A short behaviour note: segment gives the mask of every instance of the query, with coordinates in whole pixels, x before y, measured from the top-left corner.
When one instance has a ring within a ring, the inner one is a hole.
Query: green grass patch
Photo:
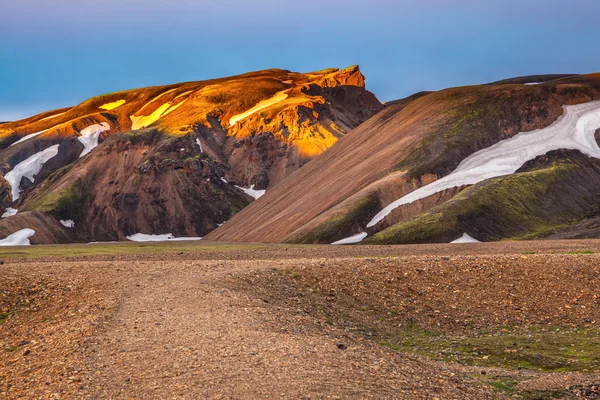
[[[443,242],[447,243],[458,237],[467,230],[469,226],[479,224],[481,220],[486,220],[486,226],[494,226],[494,232],[481,232],[478,240],[496,240],[504,238],[521,239],[532,239],[546,236],[566,227],[570,223],[585,216],[582,210],[577,210],[572,206],[565,212],[547,214],[544,201],[548,201],[546,195],[551,194],[556,184],[572,179],[579,170],[575,161],[560,159],[540,168],[488,180],[464,189],[450,200],[415,217],[400,222],[379,232],[365,240],[365,244],[421,243]]]
[[[467,336],[443,335],[435,332],[414,328],[410,328],[397,331],[380,344],[403,353],[411,353],[439,360],[483,367],[501,367],[511,369],[528,369],[551,372],[574,371],[589,372],[600,369],[600,331],[596,329],[565,329],[517,331],[510,331],[497,334],[486,334]]]
[[[512,378],[500,377],[496,376],[492,378],[488,379],[478,376],[474,376],[474,378],[480,381],[484,384],[490,386],[496,390],[496,391],[513,398],[528,400],[548,400],[562,398],[568,393],[568,390],[522,390],[518,389],[518,385],[520,382],[515,380]]]
[[[23,258],[56,257],[99,256],[104,256],[135,254],[202,253],[236,251],[249,251],[281,247],[282,248],[296,248],[307,247],[303,245],[240,244],[224,244],[204,243],[197,241],[182,242],[149,242],[145,243],[133,242],[104,243],[47,245],[43,245],[12,247],[5,247],[0,250],[0,258]]]
[[[316,243],[330,243],[348,236],[352,234],[353,229],[359,229],[366,224],[373,214],[377,212],[381,206],[379,199],[374,193],[361,199],[347,212],[333,216],[310,231],[292,239],[291,243],[303,243],[307,244]]]

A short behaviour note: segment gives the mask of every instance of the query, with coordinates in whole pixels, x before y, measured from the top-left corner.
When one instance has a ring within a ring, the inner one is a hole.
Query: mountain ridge
[[[366,228],[369,221],[385,206],[413,191],[451,173],[465,158],[478,151],[515,136],[518,132],[529,132],[549,126],[563,114],[563,105],[578,104],[600,99],[600,73],[580,76],[572,76],[533,85],[515,84],[485,85],[446,89],[418,97],[409,102],[389,106],[346,136],[331,151],[315,160],[311,165],[291,176],[272,192],[237,216],[229,223],[208,235],[207,239],[233,241],[280,241],[306,243],[331,243],[364,232],[373,235],[395,224],[424,213],[458,195],[465,187],[461,186],[440,192],[399,208],[375,228]],[[461,236],[464,232],[453,231],[438,237],[430,236],[427,241],[446,241],[449,235]],[[409,237],[395,240],[384,243],[413,243]],[[379,243],[374,239],[366,239],[370,243]],[[484,223],[485,218],[479,217],[479,224]]]
[[[253,200],[245,188],[268,189],[333,145],[339,138],[383,107],[374,95],[366,90],[364,77],[357,65],[344,69],[331,69],[303,74],[278,69],[253,72],[233,77],[116,92],[88,99],[77,106],[44,113],[0,126],[0,172],[12,181],[0,180],[0,200],[2,213],[8,207],[19,209],[19,213],[39,211],[53,215],[58,220],[75,220],[75,227],[67,233],[71,240],[84,241],[122,240],[136,233],[164,234],[168,232],[180,236],[202,236],[222,223]],[[53,146],[57,146],[57,155],[38,163],[32,157]],[[17,224],[20,218],[9,217],[0,220],[0,225]],[[44,224],[39,223],[33,230],[44,230]],[[26,172],[14,177],[15,168]],[[270,101],[284,91],[286,95]]]

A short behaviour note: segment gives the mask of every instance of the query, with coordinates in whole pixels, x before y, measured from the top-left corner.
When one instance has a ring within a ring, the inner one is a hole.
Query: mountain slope
[[[268,70],[227,78],[124,91],[92,98],[74,107],[48,112],[23,120],[0,125],[0,192],[1,212],[10,207],[20,212],[44,213],[55,217],[51,228],[46,220],[29,227],[39,232],[57,228],[65,230],[71,240],[84,241],[122,240],[135,233],[161,234],[172,233],[177,236],[202,236],[218,226],[252,201],[254,197],[271,187],[337,142],[343,135],[380,110],[383,106],[365,87],[364,78],[357,66],[341,70],[333,69],[304,74],[280,70]],[[58,223],[62,220],[74,220],[75,228],[67,228]],[[0,220],[0,227],[11,228],[11,217]],[[34,237],[32,243],[48,242]]]
[[[537,237],[546,235],[569,224],[600,213],[600,208],[593,199],[599,183],[594,178],[598,172],[595,157],[600,154],[593,132],[600,127],[599,103],[591,103],[600,99],[600,74],[580,76],[567,76],[540,84],[523,79],[510,80],[494,84],[447,89],[392,104],[344,137],[334,148],[288,178],[265,196],[207,237],[211,239],[247,241],[283,241],[309,243],[331,243],[351,236],[350,242],[366,241],[372,243],[446,242],[458,238],[467,230],[484,241],[510,237]],[[570,128],[557,133],[551,128],[542,132],[538,142],[521,145],[500,157],[494,152],[486,159],[478,153],[500,146],[503,150],[511,138],[544,128],[548,128],[561,121]],[[537,189],[512,174],[529,162],[542,163],[527,176],[541,186]],[[469,157],[482,161],[464,174],[468,179],[453,179]],[[581,104],[584,110],[572,117],[564,106]],[[490,201],[483,198],[499,182],[505,182]],[[536,196],[513,198],[518,190],[536,192]],[[515,229],[500,229],[501,221],[509,221]],[[549,203],[556,206],[546,213],[540,210]],[[502,209],[502,205],[519,203],[514,209]],[[514,160],[512,151],[526,150]],[[578,150],[580,152],[555,152],[563,148]],[[566,195],[579,205],[574,208]],[[509,178],[494,178],[508,173]],[[546,184],[537,181],[543,176]]]

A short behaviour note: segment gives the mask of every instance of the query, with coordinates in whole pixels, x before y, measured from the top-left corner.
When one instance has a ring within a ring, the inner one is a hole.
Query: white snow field
[[[72,220],[60,220],[60,223],[67,228],[74,228],[75,224],[76,223]]]
[[[200,152],[203,153],[203,149],[202,144],[199,138],[196,138],[196,142],[200,149]]]
[[[23,137],[17,141],[11,144],[10,146],[13,146],[19,143],[21,143],[27,140],[37,136],[44,133],[48,131],[50,129],[46,129],[46,130],[41,131],[27,135]]]
[[[13,208],[7,207],[1,217],[2,218],[7,218],[9,217],[17,214],[18,210]]]
[[[148,242],[171,241],[186,241],[201,240],[201,237],[182,237],[176,238],[170,233],[158,235],[138,233],[127,237],[128,240],[136,242]]]
[[[564,112],[562,116],[551,125],[545,128],[525,133],[520,133],[511,138],[499,142],[494,145],[473,154],[462,161],[456,170],[444,177],[410,193],[393,202],[384,208],[368,223],[366,227],[372,227],[381,221],[399,206],[411,203],[447,189],[475,184],[484,180],[515,173],[524,163],[548,152],[553,150],[566,149],[578,150],[591,157],[600,158],[600,150],[594,138],[595,131],[600,127],[600,101],[594,101],[577,105],[563,106]]]
[[[34,230],[26,228],[18,231],[8,236],[0,241],[0,246],[22,246],[31,244],[29,238],[35,234]]]
[[[245,193],[254,198],[254,199],[258,199],[259,198],[265,194],[266,190],[256,190],[254,189],[255,185],[254,184],[249,187],[251,188],[245,188],[235,185],[235,187],[241,190]],[[221,179],[226,183],[227,183],[222,177]]]
[[[542,83],[543,82],[532,82],[528,83],[524,83],[524,85],[538,85]]]
[[[449,243],[451,243],[451,244],[470,243],[479,243],[480,241],[476,239],[475,239],[466,233],[464,233],[461,237]]]
[[[98,146],[98,140],[101,133],[105,131],[110,130],[110,126],[107,122],[103,122],[100,124],[95,124],[87,127],[81,130],[78,139],[84,146],[84,150],[80,154],[79,159],[91,152],[94,148]]]
[[[42,168],[43,164],[58,154],[59,145],[57,144],[35,154],[18,164],[9,172],[5,176],[5,178],[11,186],[12,200],[15,201],[19,198],[20,191],[19,187],[22,177],[25,176],[33,182],[34,180],[34,176],[38,174]]]
[[[253,114],[271,106],[280,102],[284,100],[288,97],[288,90],[284,90],[275,94],[274,96],[268,99],[261,101],[256,105],[243,113],[232,116],[229,121],[230,127],[232,127],[238,122],[248,117]]]
[[[368,235],[365,231],[360,233],[334,242],[330,244],[333,245],[340,245],[353,244],[358,243],[365,239]]]

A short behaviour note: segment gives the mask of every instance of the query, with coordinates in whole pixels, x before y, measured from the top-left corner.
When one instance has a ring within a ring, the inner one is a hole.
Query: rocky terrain
[[[165,254],[148,244],[37,246],[2,250],[3,285],[0,294],[0,395],[4,398],[258,398],[531,399],[598,399],[600,375],[600,300],[598,293],[600,242],[575,240],[414,246],[259,246],[170,243]],[[51,256],[58,251],[80,256]]]
[[[419,93],[406,99],[390,102],[386,108],[349,133],[330,150],[284,181],[207,238],[226,241],[315,243],[369,243],[373,244],[450,242],[465,235],[474,240],[533,239],[549,237],[598,237],[596,220],[600,212],[596,198],[600,189],[598,133],[600,129],[600,74],[560,76],[536,76],[511,79],[490,84]]]
[[[5,216],[0,222],[0,231],[6,235],[28,227],[37,233],[29,239],[33,244],[122,240],[136,233],[182,236],[204,236],[286,177],[329,148],[348,132],[383,108],[376,97],[365,89],[365,80],[357,66],[341,70],[333,69],[303,74],[282,70],[266,70],[233,77],[124,91],[92,98],[74,107],[43,113],[24,120],[0,124],[0,214]]]

